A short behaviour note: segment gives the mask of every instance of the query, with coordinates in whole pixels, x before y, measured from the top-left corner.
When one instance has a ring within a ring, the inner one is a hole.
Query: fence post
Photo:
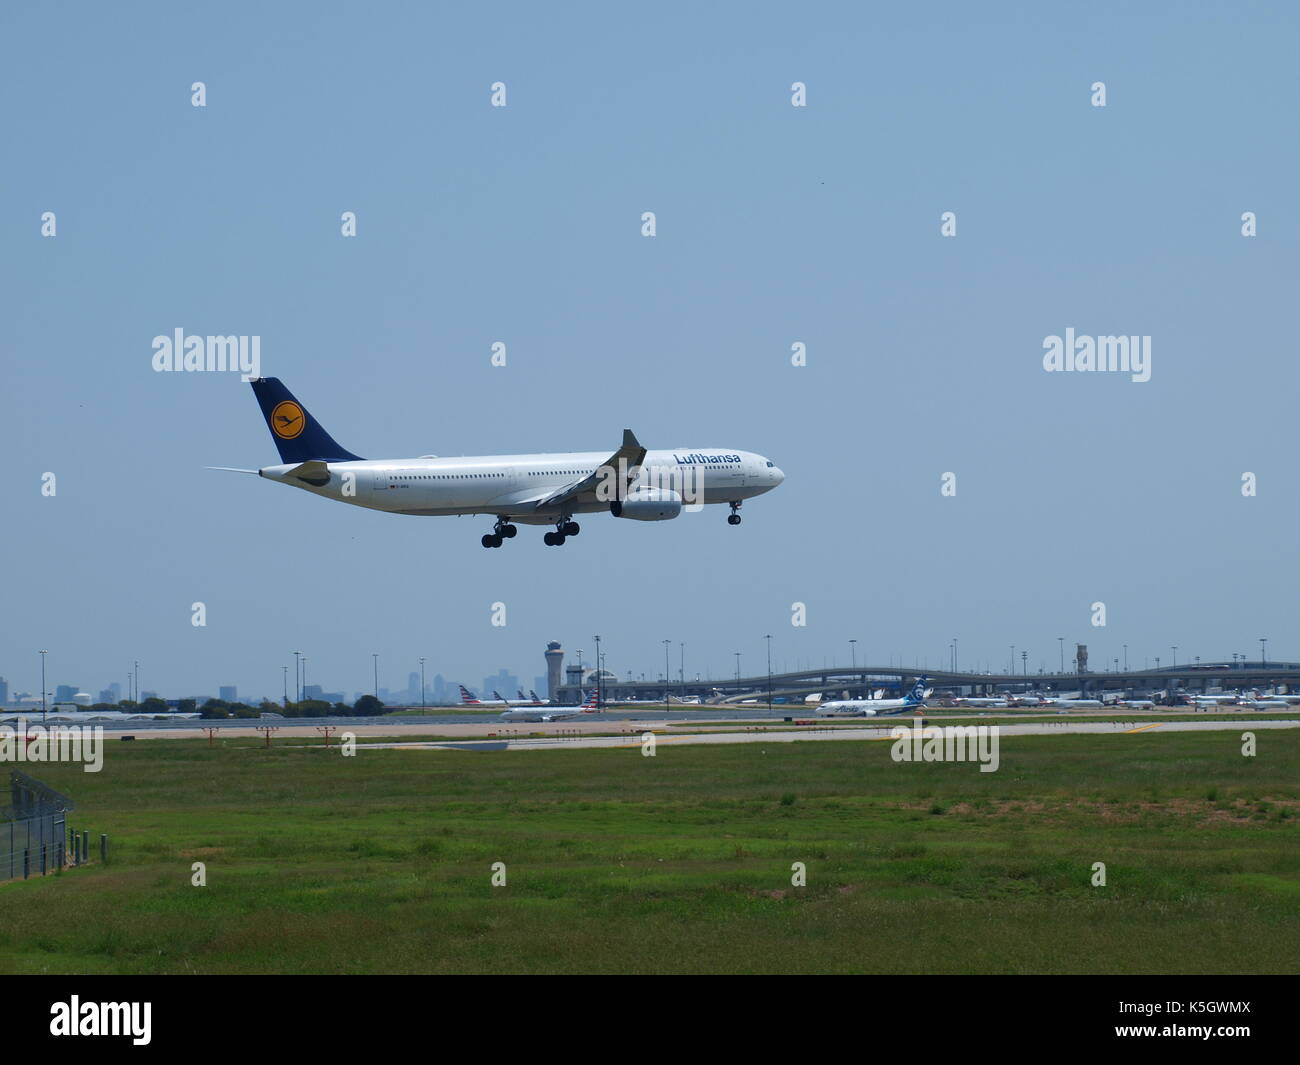
[[[84,830],[83,833],[82,848],[83,858],[88,864],[90,860],[89,855],[90,835],[89,830]]]
[[[101,833],[100,840],[100,853],[101,861],[107,863],[108,857],[108,835],[105,833]]]

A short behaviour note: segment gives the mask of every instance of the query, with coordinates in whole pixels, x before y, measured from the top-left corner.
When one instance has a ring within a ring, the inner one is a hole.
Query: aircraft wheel
[[[564,525],[563,535],[570,536],[577,536],[580,531],[580,527],[578,523],[570,521]]]
[[[737,514],[732,514],[728,516],[727,520],[730,525],[739,525],[741,522],[741,516]]]
[[[548,546],[555,546],[555,538],[556,534],[553,532],[547,532],[544,536],[544,543]]]
[[[494,543],[496,539],[493,534],[484,534],[481,539],[482,546],[485,548],[490,548],[499,545]]]
[[[565,542],[566,537],[560,533],[553,533],[553,542],[555,546],[562,546]]]
[[[506,524],[501,530],[501,535],[508,539],[516,536],[518,531],[516,526],[512,524]]]

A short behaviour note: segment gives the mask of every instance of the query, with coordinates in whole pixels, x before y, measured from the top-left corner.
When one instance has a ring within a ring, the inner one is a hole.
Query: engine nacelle
[[[610,505],[611,512],[615,517],[643,521],[658,521],[676,518],[681,512],[683,504],[682,496],[673,490],[660,488],[646,487],[632,491],[624,501],[613,501]]]

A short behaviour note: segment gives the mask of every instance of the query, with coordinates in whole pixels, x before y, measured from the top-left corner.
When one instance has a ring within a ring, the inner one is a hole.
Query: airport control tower
[[[547,665],[547,696],[551,703],[558,703],[558,690],[562,683],[562,666],[564,654],[559,641],[549,641],[544,655]]]

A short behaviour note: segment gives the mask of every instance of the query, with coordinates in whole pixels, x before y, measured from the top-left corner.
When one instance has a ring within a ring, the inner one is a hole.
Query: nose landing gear
[[[730,503],[731,513],[727,519],[729,524],[734,526],[741,524],[741,517],[738,512],[741,506],[741,501],[734,501]]]

